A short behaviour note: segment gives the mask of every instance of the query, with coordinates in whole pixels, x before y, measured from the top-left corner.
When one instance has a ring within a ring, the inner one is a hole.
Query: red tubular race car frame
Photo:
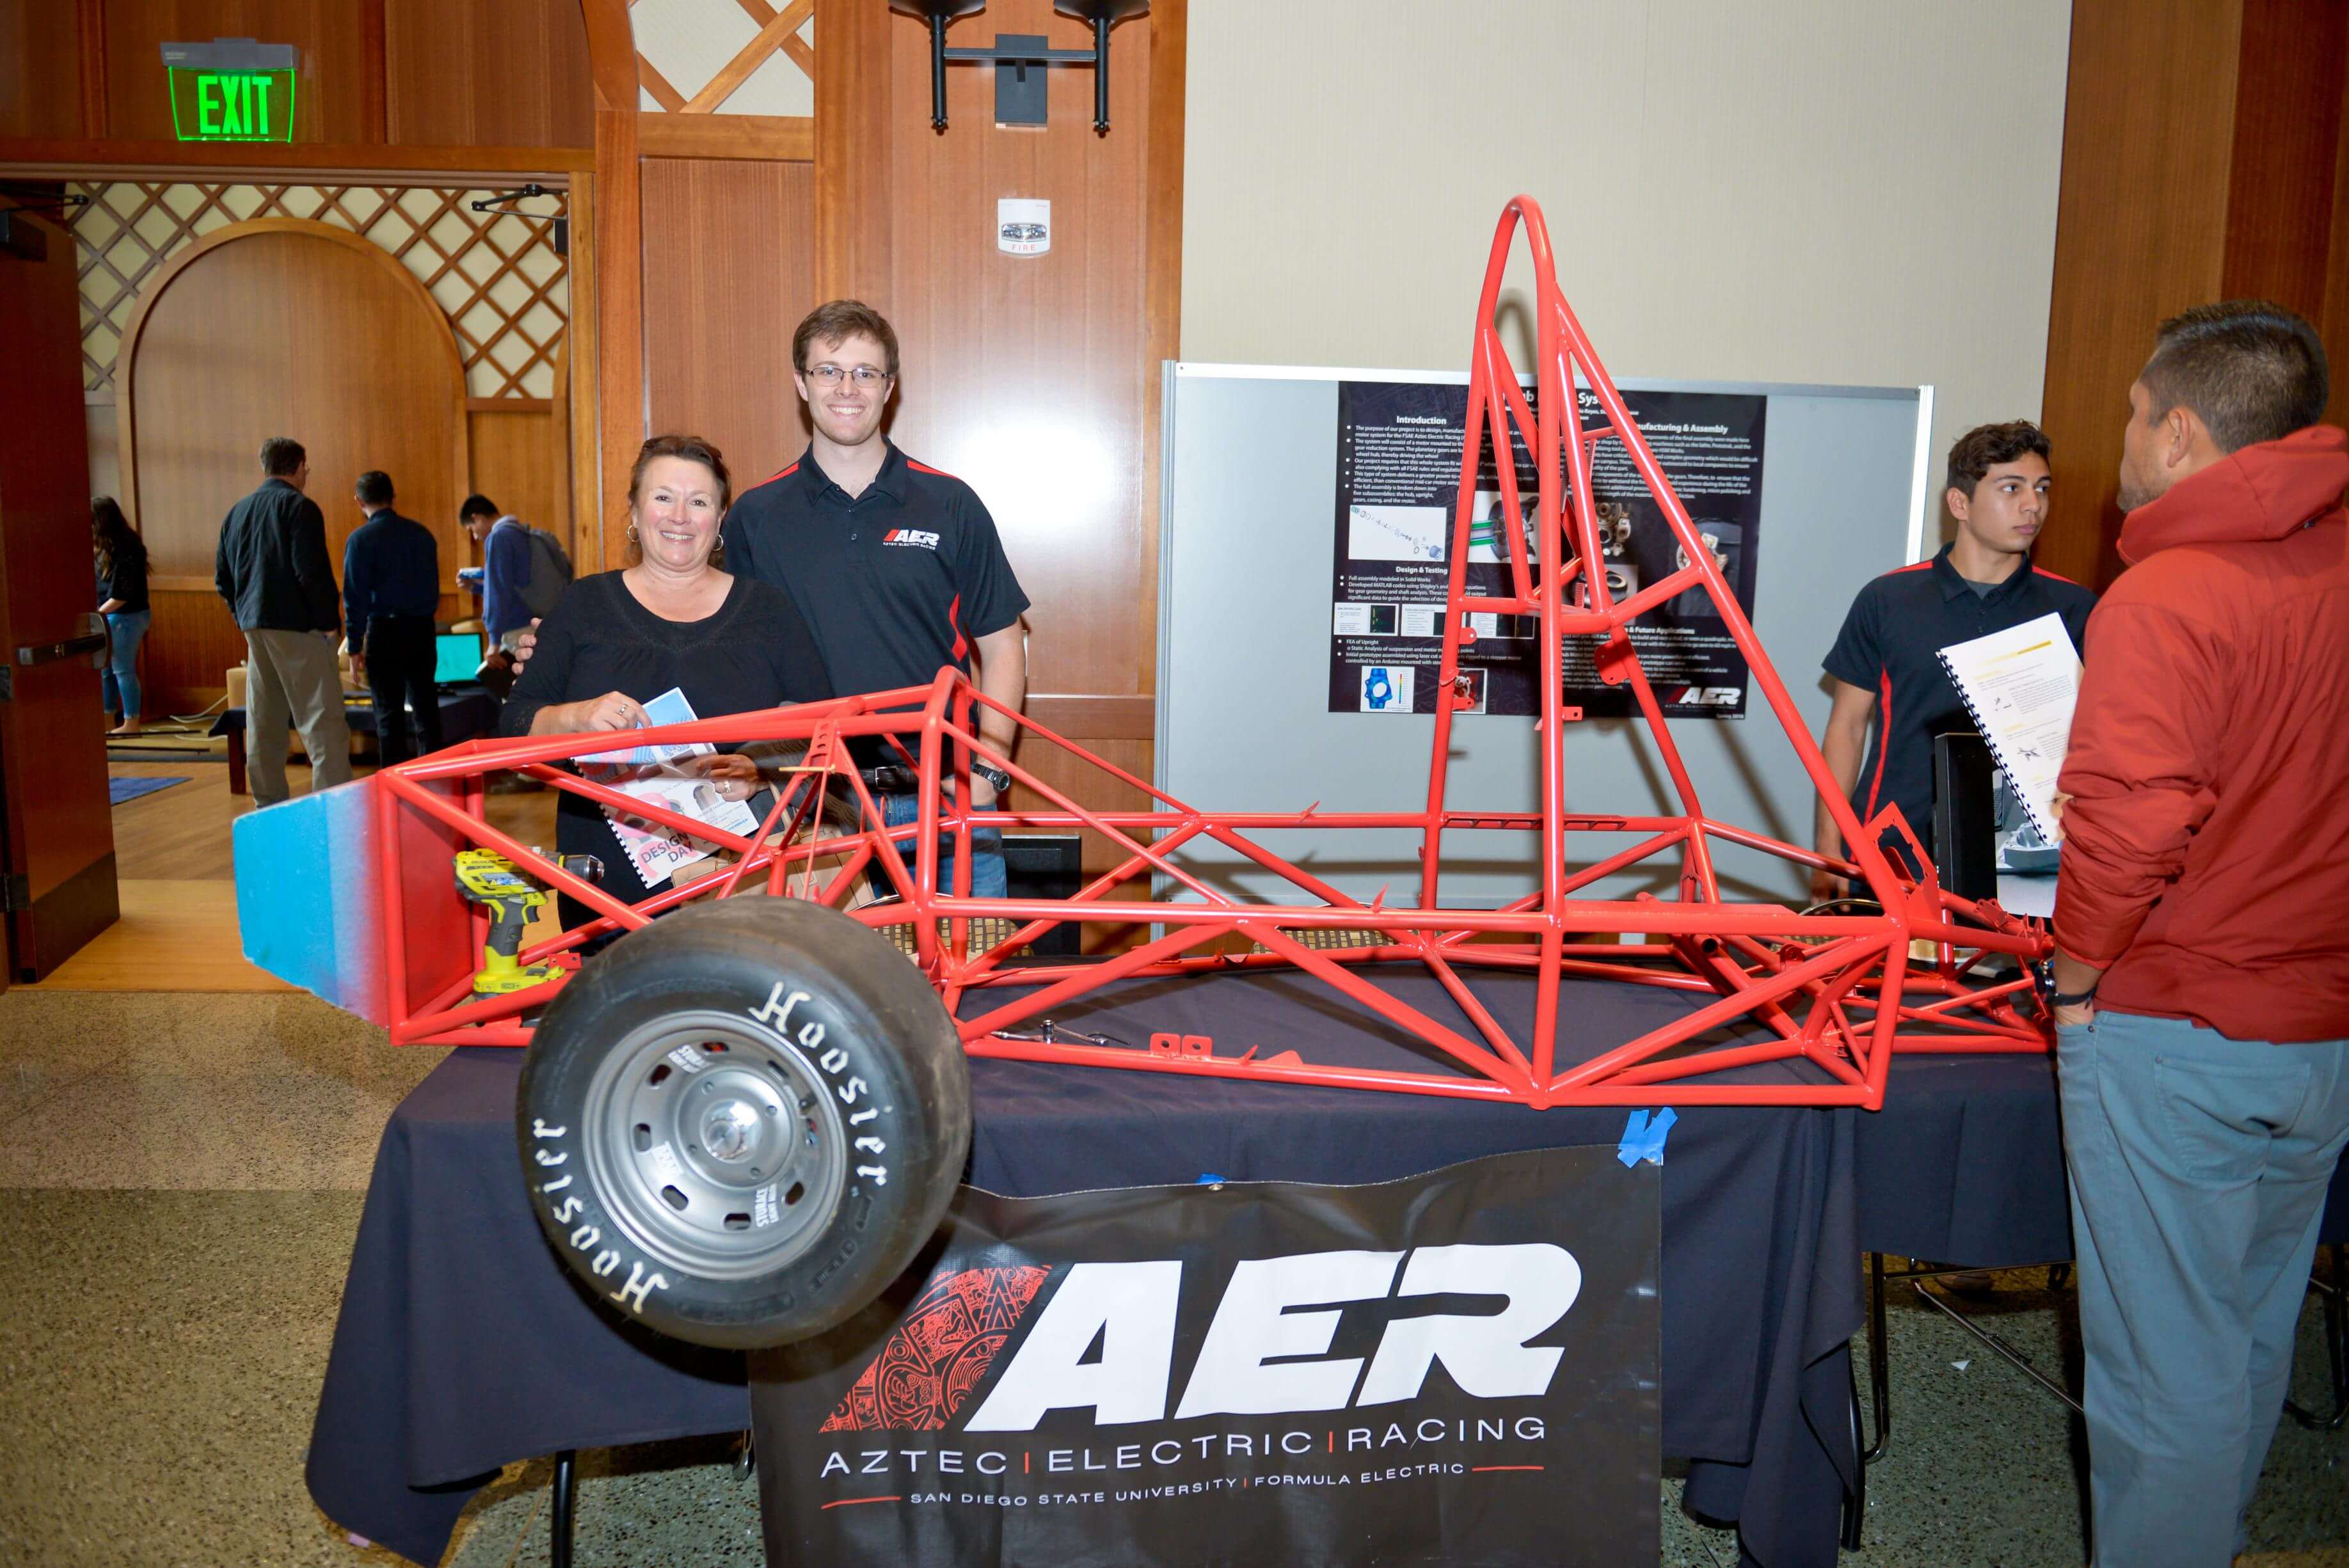
[[[1909,832],[1892,809],[1863,826],[1837,789],[1792,698],[1557,287],[1546,223],[1533,201],[1519,197],[1501,215],[1477,310],[1441,676],[1424,810],[1413,813],[1198,811],[985,696],[954,669],[918,687],[640,731],[631,741],[804,744],[756,836],[729,835],[584,780],[555,764],[612,745],[609,735],[474,743],[378,773],[374,804],[392,1039],[401,1043],[523,1045],[557,981],[511,996],[473,1000],[469,986],[488,917],[475,909],[458,945],[447,852],[468,844],[492,848],[596,912],[596,921],[527,947],[522,960],[574,964],[575,948],[694,899],[758,892],[843,904],[875,868],[897,896],[849,913],[870,925],[912,923],[915,960],[941,994],[971,1055],[1561,1105],[1751,1104],[1880,1106],[1896,1051],[2044,1051],[2044,1010],[2017,1010],[2048,941],[2043,927],[1899,874],[1877,845],[1881,831]],[[1707,816],[1626,628],[1643,613],[1692,589],[1707,594],[1750,666],[1754,686],[1855,852],[1843,862]],[[1261,966],[1306,974],[1426,1047],[1425,1070],[1378,1070],[1273,1059],[1019,1037],[1013,1031],[1114,980]],[[484,820],[486,778],[502,769],[686,831],[736,856],[730,870],[630,904],[539,858]],[[1538,811],[1487,812],[1452,808],[1445,768],[1470,613],[1538,616],[1542,653]],[[1676,815],[1606,815],[1568,809],[1564,738],[1580,710],[1562,706],[1561,637],[1598,637],[1602,678],[1628,686],[1681,810]],[[969,769],[981,759],[1009,772],[1038,802],[988,815],[984,827],[1091,831],[1117,860],[1067,900],[970,897]],[[1587,563],[1602,559],[1591,490],[1594,449],[1617,440],[1662,510],[1688,565],[1619,601]],[[1407,905],[1357,900],[1250,839],[1271,829],[1389,829],[1419,833],[1417,896]],[[1562,979],[1570,975],[1668,987],[1711,998],[1669,1024],[1563,1067],[1557,1052]],[[1540,889],[1489,910],[1442,908],[1438,899],[1446,833],[1500,829],[1537,836]],[[1473,491],[1489,443],[1508,514],[1526,515],[1507,449],[1512,428],[1531,445],[1541,478],[1533,510],[1534,549],[1509,529],[1508,593],[1480,597],[1464,584]],[[1826,914],[1723,898],[1713,859],[1724,843],[1852,877],[1881,913]],[[1537,287],[1537,395],[1530,407],[1493,323],[1505,268],[1521,224],[1531,250]],[[1006,963],[1040,933],[1065,922],[1155,925],[1164,934],[1098,962]],[[918,773],[919,821],[890,831],[846,750],[855,738],[891,748]],[[1204,882],[1175,855],[1192,841],[1213,841],[1287,883],[1286,903],[1243,902]],[[1146,810],[1092,810],[1039,775],[1040,748],[1057,750],[1149,799]],[[1537,997],[1531,1031],[1513,1036],[1462,976],[1478,966],[1532,971]],[[1397,960],[1423,965],[1456,1004],[1464,1029],[1405,1003],[1361,967]],[[1576,896],[1591,884],[1662,854],[1679,857],[1677,897],[1611,901]],[[1720,1068],[1800,1059],[1810,1083],[1707,1081]],[[1017,724],[1028,763],[980,738],[982,709]],[[1331,929],[1377,933],[1376,944],[1333,952],[1299,935]],[[1630,846],[1576,866],[1571,851],[1592,836],[1630,837]],[[855,820],[827,838],[813,833],[826,793]],[[2022,961],[2021,977],[1982,981],[1975,967],[1992,954]],[[1112,897],[1147,875],[1190,896]],[[1009,937],[978,945],[975,917],[1015,922]],[[942,836],[953,847],[953,892],[936,892]],[[1586,428],[1573,387],[1592,392],[1605,422]],[[1254,943],[1247,954],[1196,951],[1226,936]],[[1718,1030],[1755,1026],[1761,1043],[1718,1043]],[[986,1007],[987,993],[1013,985],[1026,994]]]

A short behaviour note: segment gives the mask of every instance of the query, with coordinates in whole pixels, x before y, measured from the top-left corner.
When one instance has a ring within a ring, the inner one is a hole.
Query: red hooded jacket
[[[2056,927],[2058,945],[2081,962],[2107,967],[2097,1002],[2121,1011],[2193,1019],[2233,1038],[2300,1043],[2349,1037],[2349,435],[2313,426],[2282,439],[2243,448],[2127,515],[2118,550],[2129,565],[2092,614],[2083,685],[2060,789],[2068,794]]]

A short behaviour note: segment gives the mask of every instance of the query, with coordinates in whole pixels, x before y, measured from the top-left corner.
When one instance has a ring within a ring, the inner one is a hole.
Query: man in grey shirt
[[[250,789],[256,806],[269,806],[288,799],[285,738],[289,722],[299,728],[311,766],[314,792],[350,781],[349,740],[334,646],[340,625],[336,589],[327,555],[323,514],[304,492],[309,471],[305,448],[288,438],[270,438],[260,449],[265,482],[231,509],[222,525],[216,559],[215,584],[247,641],[246,740]]]

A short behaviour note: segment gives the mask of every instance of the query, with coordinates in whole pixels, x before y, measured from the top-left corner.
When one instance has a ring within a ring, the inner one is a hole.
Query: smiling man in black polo
[[[783,587],[811,626],[838,692],[860,694],[928,684],[947,664],[970,672],[979,691],[1015,711],[1023,704],[1027,674],[1022,614],[1030,603],[1006,558],[992,518],[968,484],[909,459],[880,432],[882,417],[898,375],[898,343],[885,318],[858,301],[833,301],[809,314],[793,335],[794,379],[813,427],[810,449],[800,460],[737,499],[722,527],[727,568]],[[1005,872],[996,833],[974,841],[972,895],[1003,897]],[[1011,780],[1007,773],[974,766],[973,805],[988,809]],[[1016,736],[1012,721],[989,710],[978,719],[988,746],[1008,757]],[[884,798],[892,826],[914,820],[914,797]]]
[[[1950,453],[1945,499],[1958,534],[1934,559],[1881,575],[1860,591],[1825,663],[1834,701],[1821,746],[1828,768],[1864,824],[1887,804],[1897,804],[1926,851],[1932,852],[1932,747],[1936,734],[1973,729],[1973,723],[1937,654],[1944,647],[2057,612],[2079,649],[2095,597],[2088,589],[2033,566],[2031,552],[2046,523],[2052,497],[2047,438],[2028,420],[1978,427],[1959,438]],[[1824,800],[1816,814],[1815,849],[1840,858],[1846,848]],[[1816,901],[1843,895],[1843,881],[1820,871],[1811,880]],[[1882,842],[1899,870],[1911,859],[1889,834]]]

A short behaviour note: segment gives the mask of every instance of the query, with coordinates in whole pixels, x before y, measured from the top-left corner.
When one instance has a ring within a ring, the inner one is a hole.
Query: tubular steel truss
[[[522,961],[574,964],[576,948],[697,898],[751,892],[820,900],[874,926],[911,923],[915,960],[942,995],[972,1055],[1558,1105],[1756,1104],[1879,1107],[1894,1053],[2044,1051],[2044,1009],[2017,1009],[2049,944],[2042,926],[1943,892],[1894,809],[1862,825],[1836,785],[1793,700],[1558,288],[1541,211],[1521,196],[1501,215],[1478,306],[1437,710],[1424,810],[1406,813],[1201,812],[988,697],[952,668],[920,686],[639,732],[630,741],[786,746],[797,755],[756,835],[730,835],[585,780],[556,764],[611,746],[611,736],[479,742],[378,773],[376,806],[391,1035],[399,1043],[523,1045],[550,987],[479,1001],[469,991],[487,915],[457,922],[446,854],[469,843],[495,849],[595,912],[595,921],[526,948]],[[1775,718],[1854,852],[1839,861],[1707,816],[1627,629],[1642,614],[1691,590],[1707,593]],[[1424,1047],[1425,1068],[1402,1071],[1315,1065],[1284,1050],[1271,1059],[1027,1037],[1024,1026],[1114,981],[1274,966],[1311,976]],[[734,858],[727,871],[630,904],[541,859],[484,820],[485,781],[503,770],[686,832]],[[1445,767],[1472,612],[1540,619],[1539,810],[1495,813],[1451,809]],[[1681,809],[1675,815],[1598,815],[1568,811],[1561,638],[1597,637],[1602,678],[1629,686]],[[1660,504],[1688,564],[1619,601],[1606,584],[1591,481],[1596,448],[1616,440]],[[968,896],[974,826],[1097,834],[1117,861],[1065,901]],[[1252,833],[1299,829],[1416,830],[1421,836],[1418,895],[1408,907],[1354,898],[1255,841]],[[1558,1053],[1561,980],[1571,975],[1675,989],[1708,999],[1672,1022],[1585,1058]],[[1497,829],[1537,837],[1540,890],[1489,910],[1439,907],[1445,834]],[[1881,913],[1829,914],[1724,898],[1713,858],[1727,844],[1864,883]],[[1508,528],[1507,593],[1470,594],[1464,580],[1480,462],[1490,446],[1508,517],[1526,515],[1509,449],[1512,429],[1530,445],[1540,478],[1528,539]],[[1493,324],[1505,267],[1521,223],[1535,262],[1538,366],[1530,406]],[[1009,963],[1038,935],[1062,923],[1156,926],[1164,934],[1097,962]],[[1283,903],[1242,901],[1202,880],[1177,854],[1195,841],[1218,845],[1285,882]],[[885,749],[918,775],[918,821],[891,830],[849,751]],[[1055,752],[1148,798],[1150,810],[1094,810],[1048,781],[1039,756]],[[1513,1036],[1463,976],[1479,968],[1531,971],[1537,993],[1531,1031]],[[1464,1029],[1403,1002],[1362,966],[1399,961],[1423,966],[1457,1006]],[[1577,897],[1591,884],[1661,856],[1678,856],[1677,896],[1615,901]],[[976,761],[1007,770],[1038,802],[975,818],[958,806]],[[1721,1069],[1768,1062],[1809,1063],[1808,1082],[1721,1082]],[[1878,847],[1885,831],[1905,836],[1925,876],[1909,881]],[[982,713],[1015,726],[1026,762],[980,735]],[[1311,933],[1373,933],[1372,944],[1332,952],[1310,944]],[[2020,961],[2020,977],[1982,981],[1977,967],[1996,954]],[[1576,847],[1602,836],[1636,841],[1578,865]],[[849,908],[876,871],[895,898]],[[1586,428],[1572,388],[1592,393],[1605,422]],[[977,920],[1012,923],[1009,936],[979,941]],[[942,841],[952,852],[952,892],[937,889]],[[1254,953],[1204,952],[1223,938],[1253,943]]]

